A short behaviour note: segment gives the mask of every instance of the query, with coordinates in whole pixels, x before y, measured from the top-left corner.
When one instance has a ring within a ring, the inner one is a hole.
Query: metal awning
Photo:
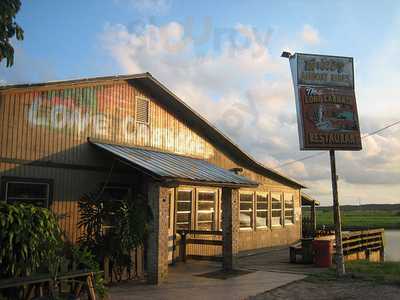
[[[247,178],[236,174],[231,171],[218,167],[204,160],[170,153],[140,148],[95,141],[89,139],[88,141],[94,146],[114,155],[119,159],[127,163],[134,168],[140,170],[153,177],[160,180],[174,182],[192,184],[198,184],[214,186],[251,187],[257,187],[258,183]]]

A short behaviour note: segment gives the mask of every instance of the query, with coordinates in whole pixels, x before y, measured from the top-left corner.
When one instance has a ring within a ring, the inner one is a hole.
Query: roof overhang
[[[309,195],[305,193],[302,192],[301,195],[301,200],[302,206],[312,206],[314,204],[315,206],[319,206],[320,204],[320,202]]]
[[[151,149],[115,144],[91,139],[87,139],[89,143],[97,148],[110,154],[120,161],[158,181],[162,181],[166,186],[183,185],[196,185],[239,188],[242,187],[257,187],[258,183],[243,176],[238,175],[231,171],[219,167],[204,160]]]

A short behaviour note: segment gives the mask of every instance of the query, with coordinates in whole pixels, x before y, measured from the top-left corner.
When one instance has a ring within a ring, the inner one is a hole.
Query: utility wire
[[[295,160],[290,161],[277,166],[272,169],[274,170],[279,169],[285,166],[290,165],[294,163],[302,161],[315,157],[319,156],[326,153],[325,151],[323,152],[318,152],[314,154]],[[400,124],[400,120],[397,121],[392,123],[379,129],[372,132],[366,134],[361,137],[361,139],[363,139],[374,135],[385,130],[397,125]]]

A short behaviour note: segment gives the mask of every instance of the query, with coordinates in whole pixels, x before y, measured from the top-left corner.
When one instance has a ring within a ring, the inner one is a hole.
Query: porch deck
[[[124,283],[112,286],[110,289],[110,300],[138,299],[239,299],[245,299],[249,297],[281,286],[304,278],[307,274],[324,271],[324,269],[313,267],[309,265],[295,264],[289,264],[289,252],[288,247],[280,247],[271,249],[257,253],[243,253],[239,261],[240,270],[249,271],[248,273],[224,279],[220,279],[212,276],[205,277],[204,274],[208,274],[220,270],[221,266],[221,262],[188,260],[187,263],[180,262],[174,266],[170,266],[167,281],[157,286],[138,283]]]

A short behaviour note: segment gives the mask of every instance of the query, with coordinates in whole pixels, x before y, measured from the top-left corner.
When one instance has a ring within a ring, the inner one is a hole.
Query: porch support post
[[[313,201],[311,207],[311,220],[313,228],[313,232],[315,235],[316,231],[316,214],[315,205],[315,201]]]
[[[150,182],[148,185],[148,202],[152,213],[152,217],[149,224],[149,229],[147,243],[147,281],[151,284],[158,284],[167,278],[168,270],[168,188],[162,187],[158,182]]]
[[[239,190],[230,188],[222,188],[222,212],[223,234],[223,269],[228,271],[237,268],[237,260],[239,249],[239,231],[240,227],[239,210]]]

